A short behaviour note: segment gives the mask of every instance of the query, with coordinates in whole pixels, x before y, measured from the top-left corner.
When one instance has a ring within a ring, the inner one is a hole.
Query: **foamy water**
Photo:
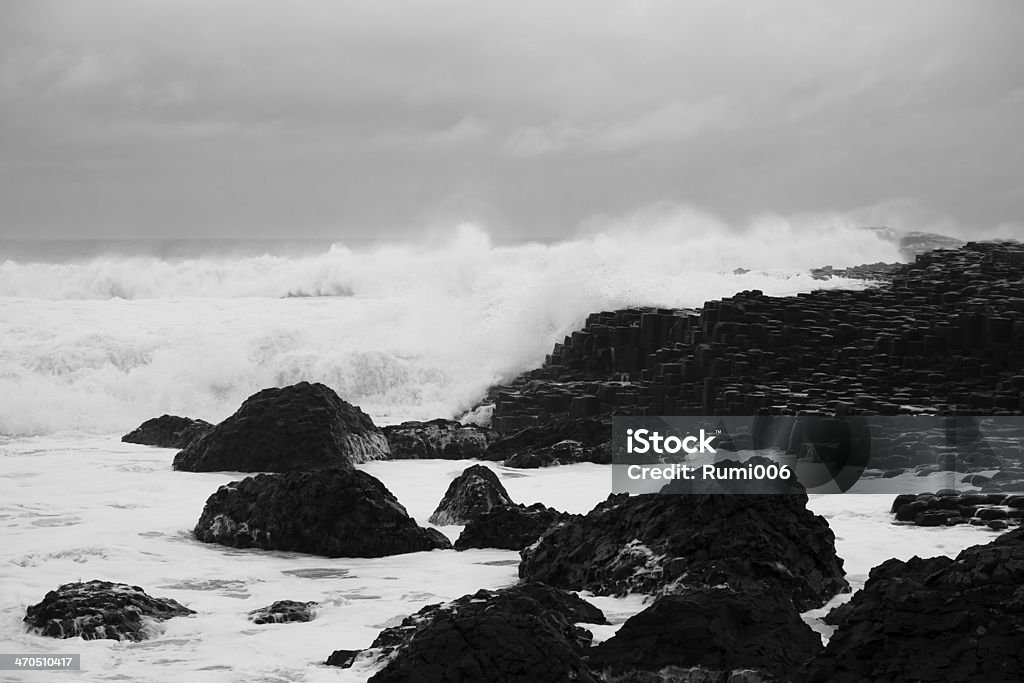
[[[811,266],[898,260],[896,246],[871,232],[846,228],[801,228],[771,220],[739,232],[677,219],[626,226],[552,245],[493,246],[483,231],[469,227],[421,244],[387,245],[356,251],[339,245],[314,255],[164,259],[147,256],[102,256],[62,263],[0,261],[0,435],[36,435],[66,432],[98,434],[129,430],[147,418],[169,412],[219,422],[258,389],[306,380],[323,382],[381,422],[456,416],[479,401],[487,387],[540,364],[555,342],[581,325],[588,313],[634,305],[690,307],[746,289],[760,289],[770,295],[788,295],[815,288],[861,286],[845,280],[815,281],[806,272]]]
[[[233,473],[183,473],[170,470],[174,451],[120,443],[113,437],[14,439],[0,446],[0,518],[3,522],[3,555],[0,559],[0,651],[14,653],[82,653],[82,672],[61,674],[77,680],[188,681],[363,681],[371,673],[366,669],[339,670],[321,664],[333,650],[367,647],[380,629],[429,604],[477,591],[516,583],[519,553],[499,550],[436,551],[373,559],[330,559],[294,553],[234,549],[198,542],[190,535],[207,497],[220,485],[241,476]],[[26,633],[22,621],[26,607],[62,583],[95,578],[139,585],[154,595],[174,598],[199,613],[192,617],[170,619],[160,637],[140,643],[51,639]],[[925,528],[891,524],[888,495],[817,496],[810,507],[827,518],[837,537],[837,548],[855,589],[862,585],[870,568],[891,557],[951,555],[970,545],[990,541],[992,533],[975,527]],[[538,501],[572,512],[584,513],[609,495],[611,469],[591,463],[538,470],[518,471],[494,466],[514,500],[526,503]],[[399,461],[369,463],[360,467],[382,480],[423,526],[451,481],[469,461]],[[255,625],[247,620],[248,612],[281,599],[320,602],[319,616],[310,623]],[[614,624],[594,629],[599,639],[609,638],[624,620],[644,607],[640,595],[624,599],[592,598]],[[52,671],[9,675],[1,680],[53,680]],[[830,630],[815,619],[827,610],[815,610],[806,617],[823,634]],[[453,540],[462,527],[440,527]]]

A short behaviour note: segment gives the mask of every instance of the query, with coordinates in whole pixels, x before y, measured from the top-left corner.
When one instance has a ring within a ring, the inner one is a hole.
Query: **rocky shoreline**
[[[750,290],[694,310],[632,309],[592,314],[583,328],[556,345],[543,366],[489,392],[494,409],[489,429],[442,419],[381,428],[323,384],[304,383],[257,393],[218,426],[168,415],[146,423],[124,440],[179,449],[174,470],[262,472],[213,491],[194,530],[196,540],[241,548],[281,549],[336,557],[363,557],[492,546],[520,550],[519,585],[428,606],[381,632],[368,649],[352,642],[324,655],[329,666],[379,666],[371,681],[785,681],[1018,681],[1023,674],[1024,530],[1015,530],[949,558],[891,560],[873,570],[866,587],[828,617],[837,629],[826,647],[799,616],[849,588],[828,522],[807,509],[807,495],[612,495],[586,515],[568,515],[542,502],[527,506],[512,500],[493,468],[474,464],[453,481],[430,522],[466,525],[454,548],[438,530],[420,528],[382,482],[354,467],[366,460],[432,458],[504,462],[506,467],[541,467],[584,462],[609,463],[612,416],[692,415],[841,416],[943,415],[1024,416],[1024,246],[1014,243],[969,243],[962,248],[929,252],[906,266],[866,269],[881,279],[863,291],[830,290],[779,299]],[[159,635],[158,621],[192,614],[186,606],[148,596],[138,587],[95,581],[62,586],[28,609],[25,621],[33,631],[46,636],[138,640]],[[891,506],[897,521],[927,526],[980,520],[997,532],[1019,522],[1020,501],[995,487],[981,466],[1021,473],[1019,449],[996,452],[970,475],[978,493],[947,492],[902,496]],[[604,614],[572,591],[598,595],[647,594],[653,601],[597,646],[586,624],[606,624]],[[316,618],[315,604],[281,600],[250,616],[257,622],[300,623]],[[926,473],[969,465],[955,444],[928,450],[927,461],[887,461]]]

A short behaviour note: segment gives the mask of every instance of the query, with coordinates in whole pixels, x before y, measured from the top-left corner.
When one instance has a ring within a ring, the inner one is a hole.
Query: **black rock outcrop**
[[[536,543],[521,552],[520,578],[573,590],[588,590],[600,595],[619,595],[631,592],[658,594],[682,593],[697,587],[727,585],[736,590],[745,587],[774,592],[791,599],[801,611],[821,606],[837,593],[848,590],[840,558],[836,555],[833,533],[825,519],[806,510],[807,495],[670,495],[652,494],[633,496],[621,494],[611,496],[585,516],[571,519],[550,528]]]
[[[419,527],[384,484],[370,475],[357,470],[324,470],[311,472],[293,472],[281,474],[261,474],[221,486],[208,500],[194,531],[197,540],[235,547],[294,551],[334,557],[375,557],[452,547],[440,532]]]
[[[613,637],[594,648],[587,661],[592,669],[618,675],[635,671],[660,672],[669,667],[701,669],[701,681],[732,680],[731,674],[754,669],[765,679],[786,680],[806,660],[822,650],[821,638],[801,619],[799,612],[787,598],[771,592],[733,591],[726,588],[706,588],[684,594],[658,597],[651,605],[625,622]]]
[[[488,510],[498,506],[514,505],[513,501],[493,470],[483,465],[473,465],[462,472],[450,485],[441,501],[429,520],[434,525],[466,524]]]
[[[488,430],[477,426],[465,425],[453,420],[437,419],[426,422],[410,421],[395,425],[386,426],[381,429],[390,445],[390,459],[443,459],[456,460],[481,458],[487,447],[492,434]]]
[[[498,548],[518,551],[534,543],[551,525],[569,518],[568,514],[547,507],[540,503],[536,503],[530,506],[518,505],[497,506],[478,515],[467,524],[454,545],[456,550],[463,550],[473,548]]]
[[[188,445],[175,456],[173,466],[175,470],[208,471],[282,472],[328,468],[351,468],[353,464],[388,457],[389,449],[386,438],[365,413],[341,399],[333,390],[323,384],[303,382],[288,387],[265,389],[248,398],[234,414]]]
[[[371,659],[385,666],[368,680],[377,683],[416,681],[423,683],[452,683],[488,681],[499,683],[561,683],[568,681],[595,683],[599,680],[589,670],[582,658],[592,639],[590,632],[576,625],[580,623],[607,624],[600,610],[572,594],[540,584],[522,584],[498,591],[482,590],[449,603],[427,606],[403,620],[400,625],[382,631],[368,650],[356,655],[350,650],[337,650],[326,663],[347,666],[355,659]]]
[[[873,569],[865,586],[845,605],[832,611],[828,619],[839,625],[822,654],[810,662],[804,680],[810,682],[851,683],[870,680],[880,682],[925,681],[1010,683],[1024,678],[1024,528],[1001,535],[989,544],[968,547],[955,558],[913,558],[906,562],[892,559]]]
[[[771,297],[758,290],[744,291],[696,309],[633,308],[590,314],[584,326],[556,344],[543,366],[489,391],[488,402],[494,405],[492,425],[498,434],[511,438],[528,428],[544,429],[575,418],[609,422],[612,415],[894,415],[930,411],[961,414],[1024,415],[1024,377],[1019,368],[1024,347],[1024,296],[1019,285],[1024,274],[1024,244],[971,242],[961,248],[931,251],[893,270],[886,284],[862,290],[822,290],[790,297]],[[490,449],[501,460],[511,456],[498,440]]]
[[[157,418],[153,418],[144,422],[138,427],[121,438],[122,442],[154,446],[158,447],[182,449],[212,429],[213,425],[202,420],[193,419],[165,414]]]
[[[315,618],[318,606],[316,602],[301,602],[289,600],[283,600],[275,602],[268,606],[249,612],[249,619],[257,624],[300,622],[307,622]]]
[[[156,623],[173,617],[194,614],[194,612],[172,599],[151,597],[141,587],[99,580],[65,584],[47,593],[40,603],[28,607],[24,622],[28,624],[31,630],[41,635],[57,638],[81,637],[86,640],[103,639],[140,641],[157,635],[161,630]]]

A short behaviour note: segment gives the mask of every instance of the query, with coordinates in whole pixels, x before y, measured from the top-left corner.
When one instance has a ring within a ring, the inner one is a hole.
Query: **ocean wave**
[[[622,287],[631,281],[635,289],[645,290],[653,279],[676,277],[681,271],[726,272],[736,269],[804,270],[828,264],[838,267],[868,262],[901,260],[897,240],[890,231],[860,229],[839,218],[797,222],[776,217],[761,218],[742,228],[727,225],[713,216],[677,207],[653,209],[613,222],[597,222],[577,237],[550,244],[531,243],[514,246],[495,246],[483,229],[466,224],[445,235],[361,249],[336,244],[321,254],[302,256],[209,256],[183,259],[114,255],[99,256],[79,263],[0,262],[0,296],[48,299],[103,299],[387,296],[411,289],[428,288],[458,297],[495,287],[503,277],[511,283],[550,278],[555,274],[564,279],[612,278]]]
[[[837,278],[824,283],[812,279],[805,267],[896,260],[896,245],[873,234],[848,228],[812,231],[778,222],[733,232],[711,225],[705,233],[693,232],[693,221],[659,221],[594,231],[567,243],[495,247],[484,232],[469,227],[431,244],[392,245],[358,253],[339,246],[317,257],[198,259],[175,262],[134,258],[98,259],[82,265],[4,264],[0,269],[0,435],[125,432],[146,419],[167,412],[219,422],[256,390],[306,380],[324,382],[381,423],[454,416],[474,406],[488,388],[542,362],[554,343],[582,324],[588,313],[634,305],[687,308],[749,288],[775,295],[857,284]],[[283,298],[295,292],[337,292],[338,296]]]

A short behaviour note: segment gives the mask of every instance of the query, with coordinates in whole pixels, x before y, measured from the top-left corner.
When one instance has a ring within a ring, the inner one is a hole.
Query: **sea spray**
[[[896,246],[870,232],[848,228],[810,230],[770,221],[739,231],[720,231],[716,237],[678,217],[594,232],[561,243],[494,246],[484,231],[468,225],[432,242],[382,245],[358,251],[338,244],[320,255],[161,259],[150,257],[98,257],[83,263],[0,263],[0,435],[45,434],[62,431],[100,433],[124,432],[156,414],[173,413],[215,421],[230,415],[246,397],[260,389],[304,380],[324,382],[381,423],[454,416],[476,404],[488,386],[541,363],[555,342],[580,325],[589,312],[633,305],[688,307],[744,289],[760,289],[770,295],[786,295],[823,286],[858,286],[845,280],[813,281],[806,271],[809,266],[897,260]]]

